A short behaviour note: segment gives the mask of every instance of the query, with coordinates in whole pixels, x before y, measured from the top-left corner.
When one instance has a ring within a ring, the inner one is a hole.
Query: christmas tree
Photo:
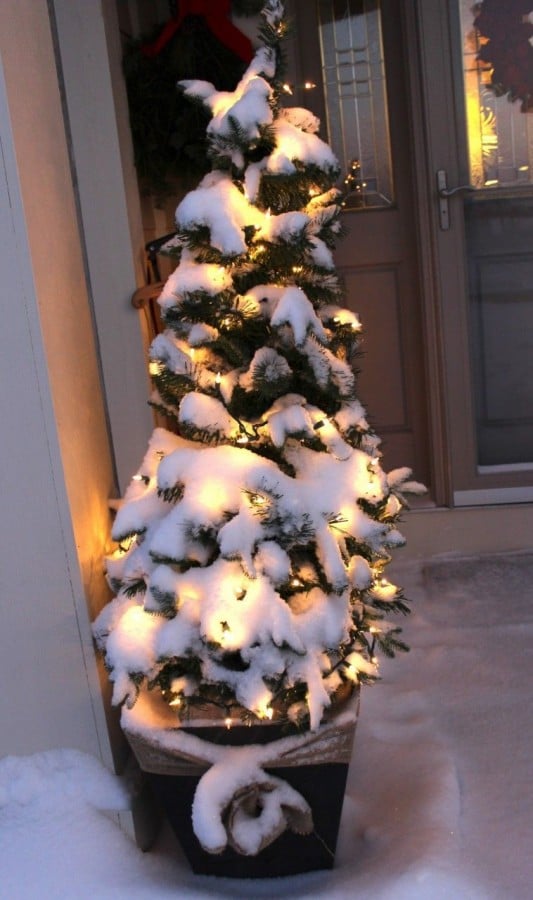
[[[405,647],[392,614],[409,611],[401,590],[385,577],[392,550],[404,542],[396,526],[408,492],[422,491],[407,468],[384,474],[379,444],[357,396],[355,365],[362,336],[357,314],[343,306],[343,292],[331,252],[341,232],[338,164],[330,147],[318,137],[319,122],[308,110],[281,105],[287,99],[281,43],[287,27],[279,0],[268,0],[262,12],[261,45],[235,90],[220,92],[204,81],[181,82],[182,90],[207,108],[211,116],[207,131],[211,170],[177,207],[174,251],[179,261],[158,299],[166,329],[150,346],[153,403],[176,427],[155,429],[146,455],[119,508],[112,530],[117,550],[107,561],[107,576],[116,596],[97,619],[94,629],[114,685],[114,703],[134,704],[141,688],[158,690],[183,718],[196,707],[216,709],[221,716],[288,721],[313,730],[347,687],[377,678],[379,650],[390,657]]]

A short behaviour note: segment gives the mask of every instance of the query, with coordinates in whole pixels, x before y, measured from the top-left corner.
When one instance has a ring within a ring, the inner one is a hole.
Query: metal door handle
[[[473,186],[469,184],[465,185],[460,185],[453,188],[441,188],[439,191],[439,196],[442,198],[447,198],[452,196],[458,193],[465,192],[472,192],[477,189]]]
[[[453,188],[448,188],[446,170],[442,169],[436,172],[437,190],[439,201],[439,221],[441,230],[449,230],[450,226],[450,220],[448,199],[453,196],[459,193],[473,192],[477,189],[470,184],[466,185],[460,185]]]

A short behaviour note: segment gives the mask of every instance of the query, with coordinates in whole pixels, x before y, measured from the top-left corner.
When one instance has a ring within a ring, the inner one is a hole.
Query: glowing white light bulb
[[[149,374],[155,376],[160,375],[163,370],[164,366],[160,361],[156,360],[151,360],[149,364]]]
[[[353,681],[357,681],[357,670],[354,665],[350,663],[346,666],[345,670],[347,674]]]
[[[231,728],[232,724],[232,720],[230,717],[226,717],[225,720],[225,725],[228,730]]]

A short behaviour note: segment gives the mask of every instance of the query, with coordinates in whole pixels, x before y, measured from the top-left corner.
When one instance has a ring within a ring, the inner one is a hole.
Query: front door
[[[411,466],[418,480],[431,485],[433,476],[428,447],[428,413],[421,300],[416,243],[414,173],[410,142],[410,123],[404,47],[401,35],[401,0],[293,0],[286,5],[296,24],[289,48],[288,86],[294,95],[287,101],[313,110],[322,121],[321,136],[331,144],[339,160],[348,191],[343,216],[348,235],[338,244],[334,262],[346,284],[347,304],[361,317],[364,333],[358,383],[360,399],[367,408],[369,420],[383,441],[384,466],[388,469],[404,465]]]
[[[429,188],[431,227],[425,250],[433,260],[442,334],[443,407],[448,443],[450,500],[456,505],[527,501],[533,499],[533,114],[530,31],[533,7],[515,0],[492,1],[473,6],[471,0],[417,0],[412,18],[412,37],[418,31],[427,157],[419,175]]]

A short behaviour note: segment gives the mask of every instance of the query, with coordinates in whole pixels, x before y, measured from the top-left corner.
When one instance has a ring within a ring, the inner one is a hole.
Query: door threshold
[[[497,488],[475,489],[470,490],[456,491],[453,496],[455,506],[459,507],[470,506],[529,503],[533,501],[533,486]]]

